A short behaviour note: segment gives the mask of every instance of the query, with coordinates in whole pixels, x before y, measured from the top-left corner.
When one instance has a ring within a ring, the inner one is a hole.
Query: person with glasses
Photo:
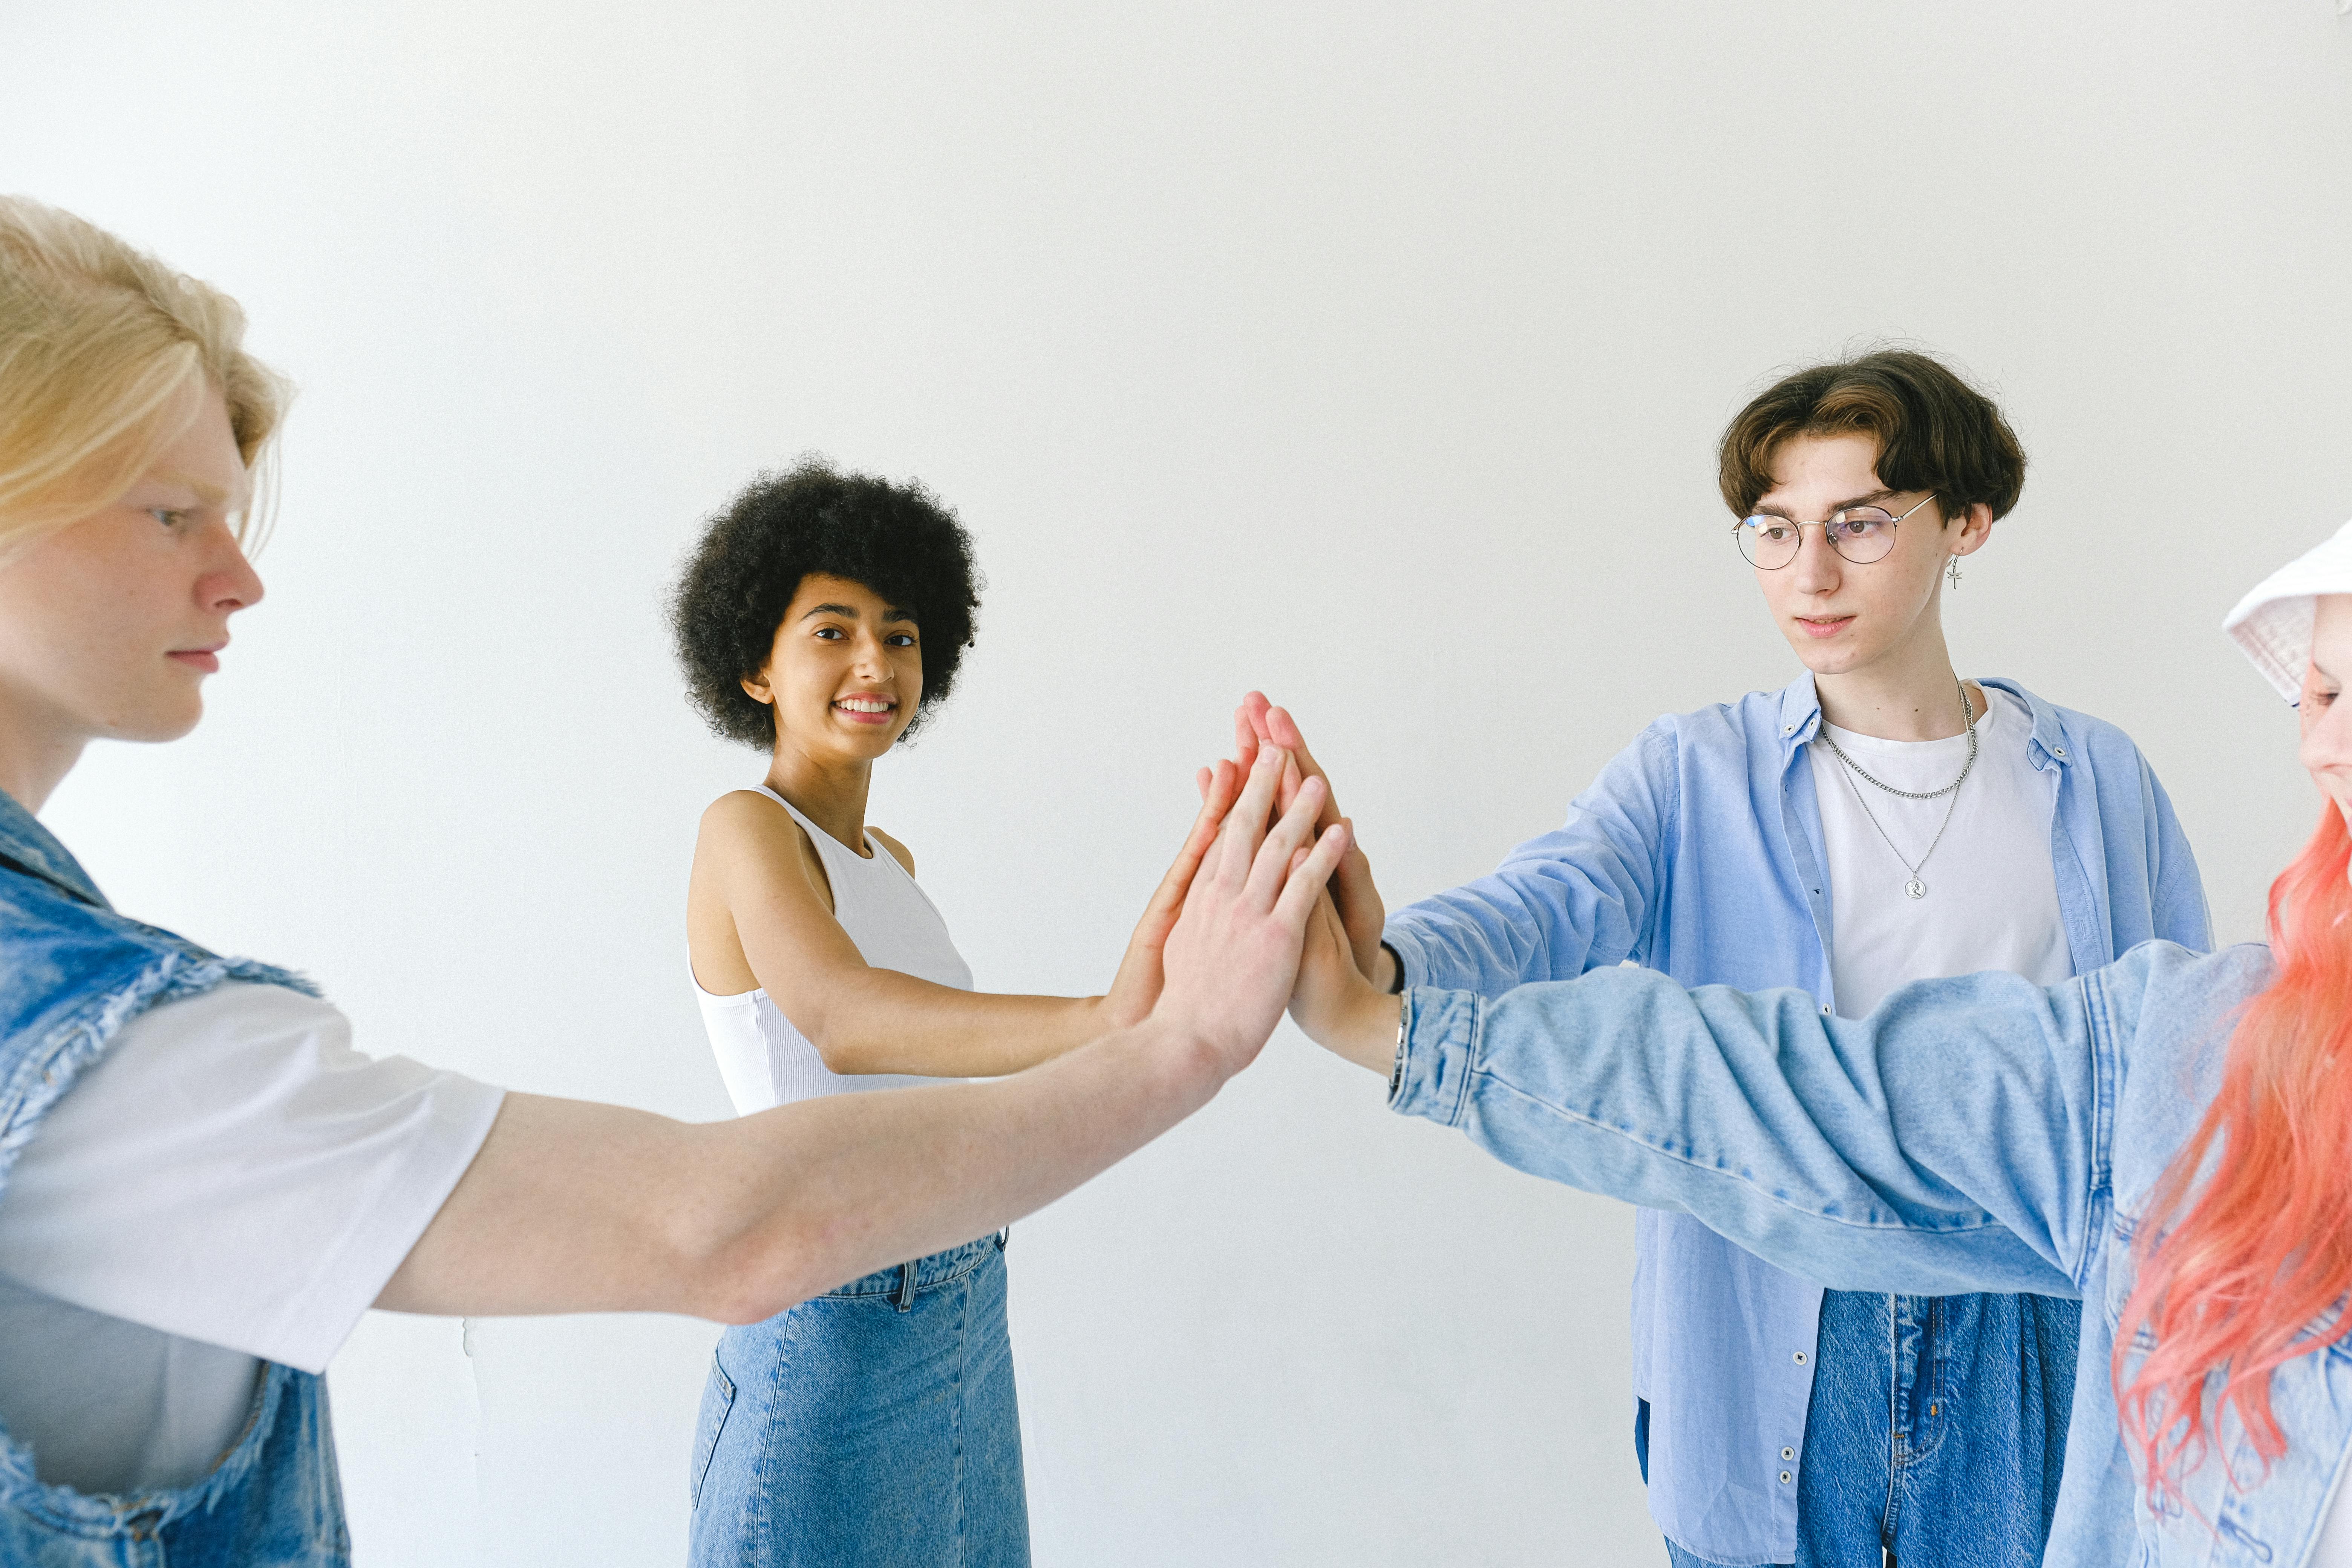
[[[1364,855],[1351,848],[1332,891],[1357,966],[1376,984],[1500,994],[1631,961],[1688,986],[1798,987],[1823,1016],[1862,1017],[1908,981],[2005,969],[2044,986],[2100,967],[2152,937],[2203,951],[2211,938],[2199,872],[2167,795],[2132,741],[2113,724],[2049,703],[2011,679],[1958,678],[1942,629],[1943,599],[2021,493],[2025,457],[1995,404],[1930,356],[1887,350],[1787,375],[1737,415],[1719,445],[1719,479],[1740,551],[1804,671],[1790,685],[1653,723],[1572,804],[1564,826],[1518,847],[1493,874],[1386,916]],[[1907,1568],[2039,1563],[2056,1501],[2076,1363],[2079,1303],[2031,1292],[1923,1296],[1832,1290],[1743,1251],[1685,1212],[1640,1210],[1633,1310],[1636,1452],[1671,1562],[1678,1565],[1864,1564],[1889,1554]],[[1293,719],[1254,692],[1236,719],[1242,754],[1281,744],[1320,777]]]

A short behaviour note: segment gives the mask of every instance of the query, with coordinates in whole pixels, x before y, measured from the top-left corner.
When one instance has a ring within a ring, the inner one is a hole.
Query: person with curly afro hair
[[[1191,867],[1182,858],[1150,905],[1107,995],[1076,998],[978,994],[903,845],[866,822],[872,767],[948,696],[973,633],[979,583],[969,534],[929,491],[812,461],[755,480],[712,520],[685,564],[670,609],[690,697],[717,733],[767,753],[765,778],[711,804],[701,821],[689,889],[688,947],[698,1003],[731,1100],[744,1116],[792,1100],[1018,1071],[1145,1017],[1160,986],[1160,946],[1179,911]],[[1001,1233],[875,1273],[722,1338],[707,1387],[694,1475],[694,1563],[1023,1564],[1029,1555]]]

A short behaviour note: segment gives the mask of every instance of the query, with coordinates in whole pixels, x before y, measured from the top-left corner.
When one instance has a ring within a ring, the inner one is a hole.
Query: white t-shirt
[[[1988,710],[1978,722],[1978,761],[1955,795],[1923,801],[1903,800],[1859,778],[1818,738],[1808,746],[1825,840],[1832,896],[1832,976],[1839,1015],[1863,1017],[1896,987],[1916,980],[2006,969],[2044,986],[2063,983],[2074,972],[2055,887],[2052,847],[2057,782],[2030,761],[2031,713],[2020,699],[1987,687]],[[1968,760],[1967,736],[1910,743],[1864,736],[1824,724],[1822,730],[1861,767],[1895,788],[1923,793],[1950,783]],[[1905,862],[1915,864],[1925,895],[1914,900],[1905,889],[1915,874]]]
[[[141,1014],[49,1112],[8,1173],[0,1200],[0,1424],[33,1449],[40,1479],[97,1493],[187,1485],[208,1472],[243,1429],[262,1359],[321,1372],[467,1168],[497,1115],[503,1091],[397,1057],[372,1060],[351,1048],[349,1023],[333,1006],[279,986],[234,984]]]

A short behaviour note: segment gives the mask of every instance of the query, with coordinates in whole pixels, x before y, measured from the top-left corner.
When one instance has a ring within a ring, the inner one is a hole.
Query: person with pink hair
[[[2225,624],[2266,678],[2300,710],[2302,762],[2327,801],[2315,833],[2270,892],[2270,941],[2205,955],[2158,940],[2105,967],[2048,989],[2010,973],[1921,981],[1897,989],[1861,1020],[1828,1016],[1802,991],[1687,990],[1650,969],[1615,966],[1490,997],[1427,986],[1389,994],[1360,972],[1336,907],[1310,932],[1292,1015],[1318,1042],[1389,1079],[1391,1109],[1458,1128],[1515,1168],[1651,1207],[1687,1214],[1763,1258],[1842,1289],[1907,1292],[2031,1291],[2084,1300],[2083,1342],[2048,1568],[2231,1563],[2352,1568],[2352,1510],[2339,1498],[2352,1433],[2352,523],[2249,593]],[[1905,1415],[1930,1441],[1947,1399]]]

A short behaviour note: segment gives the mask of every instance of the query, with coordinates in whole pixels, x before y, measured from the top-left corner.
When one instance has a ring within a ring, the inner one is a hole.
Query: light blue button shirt
[[[2269,950],[2251,944],[2200,957],[2169,942],[2148,942],[2113,965],[2047,991],[2004,973],[1918,982],[1897,990],[1866,1020],[1828,1018],[1803,991],[1695,990],[1639,968],[1607,968],[1570,983],[1528,985],[1491,1001],[1464,991],[1413,990],[1392,1109],[1458,1127],[1508,1164],[1540,1176],[1692,1217],[1778,1264],[1842,1289],[1920,1294],[2005,1290],[2081,1296],[2085,1305],[2063,1479],[2043,1568],[2301,1568],[2308,1560],[2352,1449],[2352,1349],[2342,1341],[2282,1363],[2270,1390],[2289,1452],[2268,1471],[2236,1422],[2215,1452],[2184,1478],[2185,1505],[2152,1512],[2119,1426],[2109,1361],[2132,1277],[2131,1240],[2152,1187],[2210,1102],[2231,1013],[2272,979]]]
[[[1496,995],[1528,982],[1563,980],[1629,961],[1689,985],[1802,988],[1824,1016],[1833,1010],[1832,900],[1821,818],[1804,752],[1822,719],[1810,673],[1787,687],[1654,722],[1572,804],[1564,826],[1515,848],[1494,874],[1397,911],[1384,931],[1409,984]],[[1789,1562],[1794,1557],[1796,1491],[1782,1448],[1801,1449],[1822,1287],[1741,1250],[1685,1215],[1643,1210],[1632,1310],[1636,1394],[1650,1401],[1650,1505],[1660,1530],[1689,1550],[1723,1563]],[[2075,973],[2095,969],[2151,937],[2208,948],[2210,925],[2197,868],[2168,798],[2131,740],[2113,724],[2044,702],[2011,680],[1982,680],[2023,700],[2032,716],[2028,759],[2053,784],[2052,854],[2060,909]]]

